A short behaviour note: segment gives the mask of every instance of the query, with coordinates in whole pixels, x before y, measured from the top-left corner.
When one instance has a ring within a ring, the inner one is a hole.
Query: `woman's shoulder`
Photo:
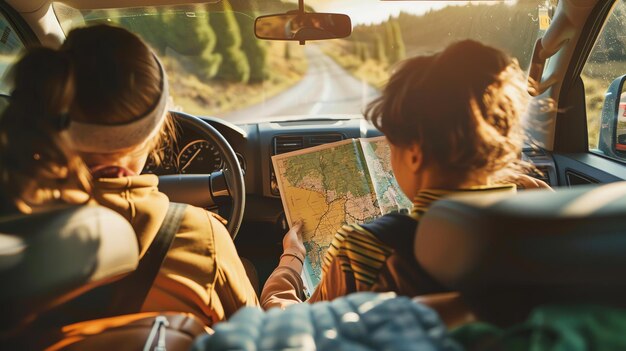
[[[398,212],[387,214],[367,223],[361,224],[346,225],[341,228],[347,234],[344,236],[359,240],[363,240],[379,247],[385,247],[396,248],[408,243],[412,243],[413,238],[417,228],[418,222],[416,218],[407,214]]]
[[[215,214],[205,209],[191,205],[187,205],[185,209],[183,220],[183,224],[195,227],[199,229],[203,228],[206,229],[210,229],[215,222],[220,222],[214,219]]]
[[[218,240],[224,236],[230,237],[225,226],[227,222],[217,214],[199,207],[187,205],[179,233],[195,233],[195,235],[204,239]]]
[[[366,231],[379,238],[386,236],[387,233],[401,233],[414,232],[418,223],[416,218],[406,213],[396,212],[389,213],[369,222],[359,225],[354,225],[353,227],[357,228],[361,231]]]

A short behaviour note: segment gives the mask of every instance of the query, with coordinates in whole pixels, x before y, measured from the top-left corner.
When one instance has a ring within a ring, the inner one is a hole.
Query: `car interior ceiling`
[[[478,317],[504,326],[522,320],[531,308],[546,302],[565,301],[575,303],[593,301],[624,307],[619,298],[625,293],[620,274],[621,250],[626,244],[619,234],[626,233],[626,195],[619,197],[604,196],[613,202],[598,201],[597,210],[586,213],[564,211],[574,202],[599,189],[598,184],[626,181],[626,165],[589,152],[584,83],[581,72],[612,6],[612,1],[588,0],[560,0],[551,24],[533,58],[533,64],[546,64],[537,86],[540,92],[532,98],[533,120],[528,126],[531,143],[522,152],[543,174],[543,179],[553,187],[563,189],[558,194],[526,192],[516,197],[479,201],[475,198],[457,198],[437,203],[420,226],[421,252],[416,255],[429,272],[468,297],[467,304]],[[247,173],[246,185],[248,192],[242,228],[236,243],[239,254],[254,263],[262,285],[273,269],[282,251],[281,239],[288,226],[284,217],[280,197],[270,189],[270,163],[260,165],[251,160]],[[34,43],[59,47],[66,35],[47,0],[5,0],[7,4],[23,19],[24,37]],[[254,154],[264,161],[272,155],[276,134],[262,134],[277,127],[270,123],[230,126],[217,120],[210,123],[230,141],[247,150],[262,145]],[[63,0],[69,6],[85,9],[186,4],[187,0]],[[74,275],[68,279],[73,281],[61,295],[33,302],[26,293],[20,303],[44,309],[75,297],[92,277]],[[374,136],[377,132],[355,120],[346,120],[342,138]],[[316,133],[330,134],[337,127],[322,118],[320,124],[311,126],[299,125],[305,138]],[[579,250],[594,239],[603,242],[592,255],[583,255]],[[117,273],[132,270],[134,255],[128,254],[120,265]],[[574,240],[565,246],[550,237],[556,234],[570,235]],[[623,194],[624,182],[609,189],[607,194]],[[523,257],[534,257],[539,263],[529,269]],[[485,286],[493,287],[494,294],[481,294]],[[510,234],[510,242],[497,237],[503,232]],[[521,302],[511,307],[511,298]],[[474,242],[466,242],[468,237],[480,239]],[[588,281],[594,281],[594,289],[589,289]],[[256,179],[248,179],[255,172],[260,176]],[[453,223],[448,219],[453,216],[459,220]],[[575,276],[563,272],[576,272]]]

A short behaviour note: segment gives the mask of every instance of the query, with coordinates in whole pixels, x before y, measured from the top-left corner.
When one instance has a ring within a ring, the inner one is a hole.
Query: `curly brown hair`
[[[520,121],[529,100],[526,79],[516,60],[499,50],[471,40],[466,40],[452,44],[439,53],[429,56],[421,56],[406,60],[392,76],[380,96],[367,107],[365,115],[387,138],[393,145],[405,147],[416,144],[421,148],[424,164],[433,164],[448,174],[455,175],[456,182],[461,183],[475,174],[486,174],[496,181],[503,181],[510,178],[511,170],[525,167],[520,159],[523,142],[523,133]]]

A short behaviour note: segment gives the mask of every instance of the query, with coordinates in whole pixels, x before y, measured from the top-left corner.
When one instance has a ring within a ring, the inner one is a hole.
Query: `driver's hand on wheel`
[[[299,271],[302,269],[303,264],[306,253],[305,247],[303,243],[302,233],[303,221],[299,220],[294,223],[289,231],[285,235],[283,239],[283,253],[280,259],[280,265],[287,265]]]

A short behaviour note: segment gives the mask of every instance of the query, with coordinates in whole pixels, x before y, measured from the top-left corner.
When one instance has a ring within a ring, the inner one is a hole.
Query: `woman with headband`
[[[30,58],[32,66],[47,67],[53,63],[60,65],[50,71],[64,72],[52,78],[49,88],[60,92],[47,94],[48,101],[25,101],[25,104],[55,105],[54,113],[60,127],[48,130],[53,133],[60,132],[68,137],[74,151],[81,157],[91,174],[91,197],[101,205],[114,210],[129,220],[137,235],[141,256],[143,256],[157,234],[169,206],[169,198],[158,190],[158,176],[140,173],[151,154],[157,162],[161,157],[159,153],[174,137],[174,128],[167,110],[168,84],[164,69],[156,56],[143,41],[133,34],[120,28],[102,25],[73,30],[59,51],[43,49],[47,54],[40,54],[34,60],[29,53],[22,61]],[[222,222],[210,212],[200,208],[187,206],[180,228],[143,306],[143,311],[178,311],[195,313],[209,326],[226,318],[243,306],[258,305],[258,300],[229,234]]]

